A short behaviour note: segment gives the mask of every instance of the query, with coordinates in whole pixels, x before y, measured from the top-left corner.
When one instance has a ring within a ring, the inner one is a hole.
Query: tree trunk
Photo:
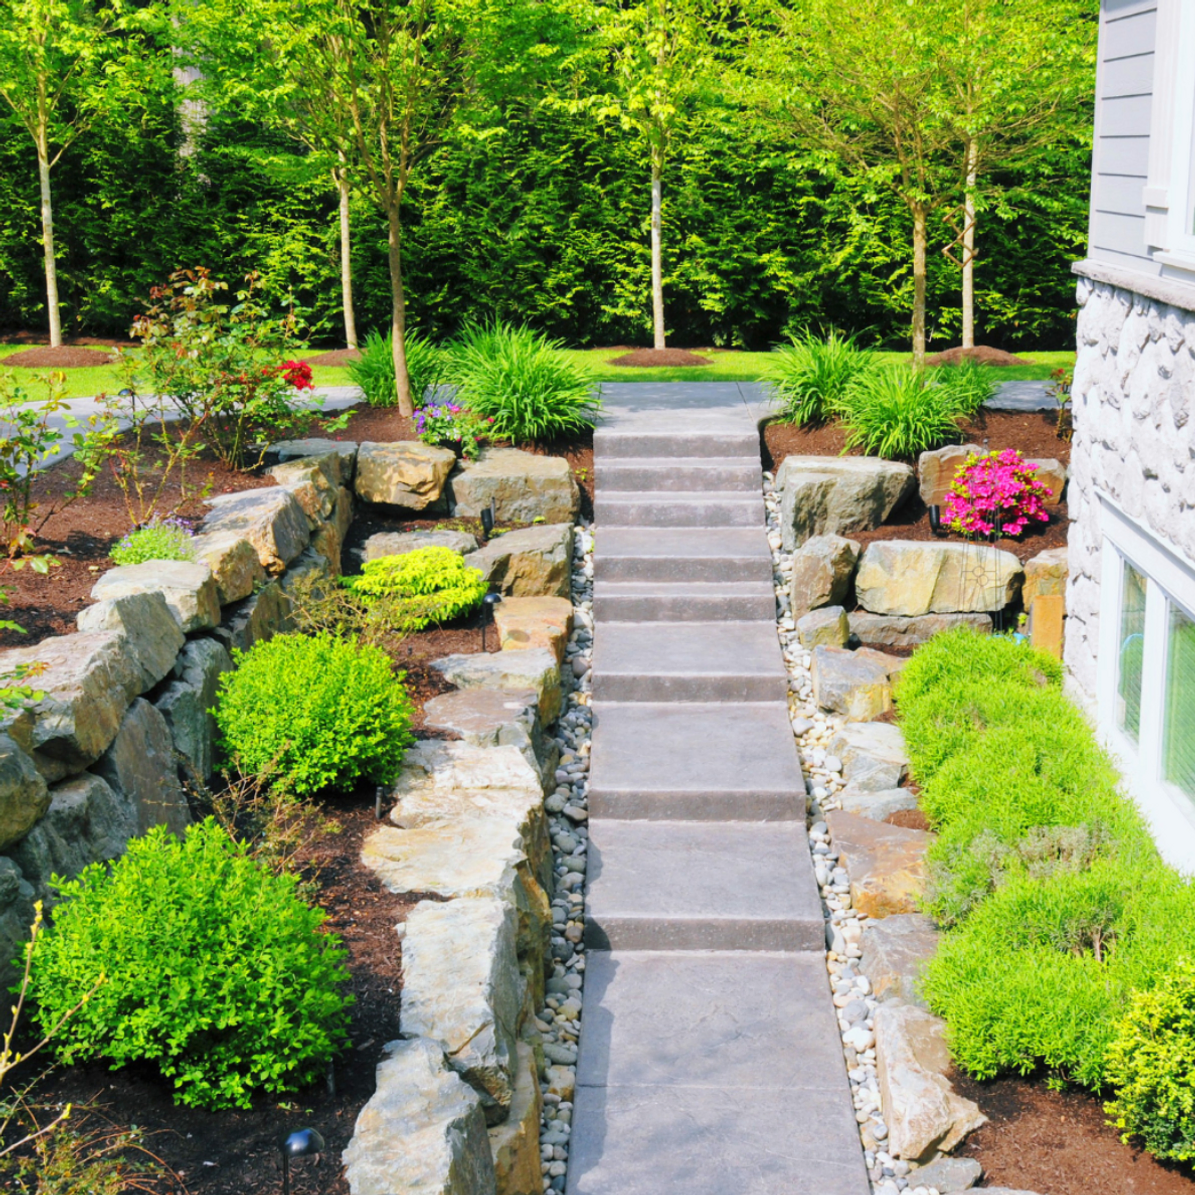
[[[401,244],[401,231],[397,196],[391,195],[386,202],[388,225],[388,258],[392,295],[392,322],[391,327],[396,386],[399,410],[402,415],[410,417],[414,412],[405,349],[405,298],[402,277]]]
[[[38,140],[37,149],[42,221],[50,343],[52,347],[60,347],[62,340],[54,242],[53,219],[48,148],[44,138]]]
[[[926,246],[927,240],[925,207],[915,203],[912,207],[914,222],[914,302],[912,320],[912,334],[914,363],[918,368],[924,364],[926,348]]]
[[[350,212],[349,204],[350,190],[347,173],[344,164],[344,156],[341,152],[341,168],[334,173],[339,193],[339,212],[342,302],[346,347],[353,349],[358,348],[358,343],[353,306],[352,280]]]
[[[970,138],[967,143],[967,189],[964,198],[964,224],[962,246],[962,347],[974,348],[974,273],[976,216],[974,192],[977,180],[977,159],[978,149],[976,139]]]
[[[662,273],[662,153],[653,147],[652,154],[651,193],[651,270],[653,329],[653,347],[658,350],[665,349],[665,330]]]

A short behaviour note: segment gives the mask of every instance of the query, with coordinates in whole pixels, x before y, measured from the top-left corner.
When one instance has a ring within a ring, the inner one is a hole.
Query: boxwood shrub
[[[466,565],[458,553],[447,547],[431,546],[399,555],[384,556],[365,562],[361,573],[345,582],[350,590],[369,601],[383,600],[388,602],[393,620],[405,630],[415,631],[433,623],[445,622],[471,612],[478,607],[488,590],[488,584],[480,569]]]
[[[282,1093],[317,1079],[346,1040],[351,997],[343,992],[345,952],[335,936],[321,931],[325,913],[307,906],[296,893],[296,877],[270,873],[210,819],[190,828],[181,842],[160,826],[129,843],[126,854],[107,867],[96,863],[71,882],[54,879],[63,900],[55,908],[53,928],[37,940],[32,959],[31,992],[41,1030],[57,1027],[52,1043],[64,1063],[100,1059],[115,1068],[139,1060],[151,1062],[172,1082],[178,1102],[213,1109],[248,1105],[254,1092]],[[62,1018],[90,993],[84,1004],[66,1019]]]
[[[396,675],[385,651],[325,632],[312,635],[284,634],[235,654],[237,670],[222,675],[215,712],[223,753],[245,773],[264,777],[300,796],[328,788],[346,789],[362,778],[384,785],[397,777],[406,747],[414,740],[409,730],[413,708],[400,674]]]

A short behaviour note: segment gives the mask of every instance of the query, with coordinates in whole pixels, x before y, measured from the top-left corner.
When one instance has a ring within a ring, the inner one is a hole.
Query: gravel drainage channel
[[[782,550],[780,528],[780,496],[774,487],[774,474],[764,471],[764,497],[778,611],[777,628],[788,673],[790,714],[809,795],[807,831],[826,924],[827,970],[838,1020],[865,1161],[875,1195],[939,1195],[937,1188],[917,1185],[915,1169],[906,1161],[892,1158],[883,1148],[889,1132],[883,1118],[872,1019],[878,1004],[861,966],[861,941],[868,918],[852,909],[849,878],[830,837],[824,814],[841,806],[835,795],[843,786],[840,761],[828,754],[827,746],[845,719],[823,713],[814,703],[810,652],[799,643],[788,592],[793,557]]]
[[[554,791],[546,800],[553,853],[555,884],[552,900],[553,929],[550,944],[554,972],[547,982],[545,1004],[536,1018],[536,1028],[541,1036],[545,1067],[540,1079],[543,1104],[540,1139],[543,1191],[563,1192],[566,1183],[578,1046],[580,1036],[585,949],[583,942],[585,869],[588,844],[587,818],[589,757],[592,725],[590,702],[593,635],[592,592],[593,588],[593,526],[582,521],[575,536],[572,575],[574,628],[568,644],[562,673],[567,693],[566,708],[557,723],[554,737],[562,752]]]

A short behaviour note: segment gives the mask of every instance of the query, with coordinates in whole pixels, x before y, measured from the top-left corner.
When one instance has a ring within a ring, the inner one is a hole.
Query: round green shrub
[[[393,673],[391,661],[383,650],[323,633],[313,635],[285,634],[255,645],[248,653],[236,652],[237,669],[222,676],[215,713],[222,749],[246,773],[266,777],[300,796],[331,787],[346,788],[363,776],[378,784],[390,783],[399,772],[406,747],[413,741],[409,729],[413,708],[400,676]]]
[[[54,1046],[64,1063],[100,1059],[115,1068],[137,1060],[152,1061],[173,1084],[178,1102],[208,1108],[247,1107],[254,1092],[278,1093],[295,1089],[324,1074],[328,1062],[346,1043],[350,997],[340,990],[348,976],[339,939],[320,930],[326,916],[297,897],[295,876],[271,874],[210,819],[189,829],[182,843],[161,826],[130,842],[126,854],[107,867],[94,863],[72,882],[55,881],[63,900],[55,908],[53,928],[38,939],[33,952],[31,986],[39,1026],[47,1034],[55,1025]],[[87,993],[92,993],[79,1010],[62,1020]]]
[[[1133,1136],[1140,1138],[1149,1152],[1161,1159],[1184,1162],[1195,1160],[1195,964],[1187,957],[1176,959],[1154,990],[1134,992],[1108,1051],[1107,1079],[1117,1091],[1105,1110],[1114,1117],[1126,1143]]]
[[[361,574],[348,580],[347,585],[354,592],[370,600],[386,599],[395,603],[395,618],[405,629],[417,630],[430,624],[448,621],[468,613],[477,608],[488,590],[488,584],[481,570],[466,565],[458,553],[449,548],[433,546],[394,556],[379,557],[365,563]]]
[[[108,555],[118,565],[134,565],[153,560],[166,560],[189,561],[194,559],[193,537],[186,525],[171,519],[161,523],[155,522],[130,532],[113,546]]]

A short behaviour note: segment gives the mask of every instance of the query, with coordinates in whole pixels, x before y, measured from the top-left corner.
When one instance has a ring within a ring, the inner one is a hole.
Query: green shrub
[[[1139,1137],[1150,1152],[1161,1159],[1184,1162],[1195,1160],[1195,964],[1186,957],[1176,959],[1154,990],[1134,993],[1108,1050],[1107,1079],[1116,1089],[1116,1096],[1104,1109],[1114,1117],[1126,1143],[1132,1137]]]
[[[133,565],[155,560],[190,561],[194,559],[193,536],[186,525],[176,520],[166,520],[162,522],[155,522],[126,534],[110,551],[110,558],[118,565]]]
[[[960,439],[959,421],[972,412],[970,391],[956,389],[941,370],[902,367],[866,370],[856,376],[835,406],[835,413],[841,416],[846,433],[845,449],[861,447],[869,454],[885,457],[911,459],[920,453]]]
[[[974,417],[992,397],[996,388],[991,373],[972,361],[965,361],[946,369],[941,376],[940,383],[949,389],[961,414],[968,418]]]
[[[602,406],[588,371],[561,352],[563,342],[549,339],[527,327],[498,322],[482,326],[467,325],[451,348],[447,377],[458,386],[456,401],[489,423],[489,436],[519,442],[541,442],[578,435],[592,429]]]
[[[324,1073],[328,1062],[346,1041],[350,997],[342,993],[344,952],[335,936],[319,932],[326,915],[297,899],[293,876],[275,875],[253,861],[211,819],[191,827],[181,843],[161,826],[130,842],[126,854],[109,865],[93,864],[72,882],[54,881],[62,896],[51,931],[38,939],[33,954],[31,989],[43,1033],[58,1025],[53,1044],[64,1062],[103,1059],[115,1068],[137,1060],[151,1061],[173,1083],[179,1102],[208,1108],[247,1107],[254,1092],[280,1093],[306,1084]],[[63,1017],[90,991],[90,999],[64,1022]]]
[[[400,615],[406,629],[417,630],[430,624],[448,621],[476,609],[489,589],[482,570],[466,565],[458,553],[446,547],[426,547],[396,556],[380,557],[365,563],[361,574],[348,580],[347,584],[352,592],[369,600],[388,599],[396,614]]]
[[[821,424],[841,402],[850,383],[865,371],[875,367],[873,354],[858,348],[854,338],[832,330],[824,340],[809,332],[792,337],[791,344],[775,350],[771,366],[773,395],[776,400],[781,420],[803,426]]]
[[[369,404],[375,407],[390,407],[398,404],[393,359],[393,335],[370,332],[361,348],[361,357],[349,364],[350,380],[362,389]],[[410,389],[413,403],[416,408],[423,406],[430,391],[433,398],[443,380],[444,353],[429,340],[416,332],[408,330],[404,340]]]
[[[410,736],[412,705],[399,675],[394,675],[389,657],[380,649],[324,633],[315,635],[284,634],[235,654],[238,668],[222,675],[215,714],[222,749],[247,775],[270,775],[287,790],[303,796],[329,787],[346,788],[362,777],[383,785],[397,777]]]

